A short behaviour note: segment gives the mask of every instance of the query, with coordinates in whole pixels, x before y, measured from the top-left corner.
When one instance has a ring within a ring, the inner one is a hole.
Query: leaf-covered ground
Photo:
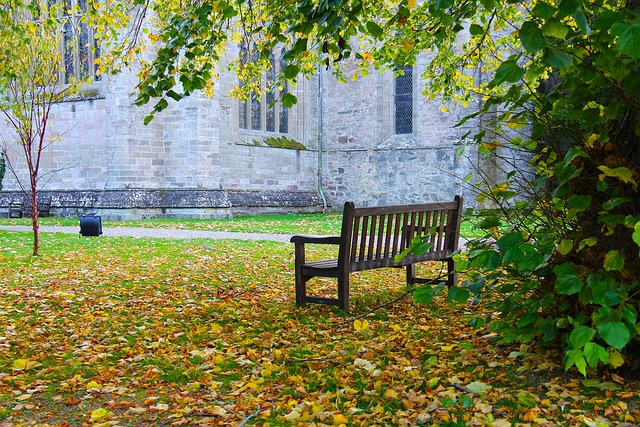
[[[452,306],[442,299],[423,307],[406,297],[357,320],[353,318],[404,293],[403,271],[390,269],[352,275],[352,311],[349,317],[332,307],[313,305],[299,308],[294,305],[293,276],[293,246],[287,243],[230,241],[97,238],[42,234],[42,256],[30,257],[30,233],[0,232],[0,426],[257,426],[512,425],[632,425],[640,422],[637,382],[618,373],[606,373],[586,379],[563,371],[562,356],[553,352],[538,354],[523,346],[503,346],[488,330],[473,330],[466,322],[482,308]],[[334,282],[322,279],[313,286],[315,293],[333,292]],[[438,275],[440,266],[433,264],[424,273]]]

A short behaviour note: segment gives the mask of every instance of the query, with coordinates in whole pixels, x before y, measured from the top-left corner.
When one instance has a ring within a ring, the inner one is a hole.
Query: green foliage
[[[517,66],[523,69],[523,80],[512,84],[504,95],[492,97],[487,103],[524,116],[533,124],[532,137],[537,140],[530,164],[538,174],[527,182],[508,180],[495,188],[519,188],[517,202],[504,192],[493,191],[482,195],[491,199],[501,209],[483,213],[487,236],[472,243],[467,266],[473,269],[466,285],[477,298],[490,293],[498,293],[503,300],[495,304],[502,317],[490,325],[506,339],[561,344],[566,348],[565,368],[574,367],[584,375],[591,369],[603,365],[618,367],[624,362],[625,353],[639,337],[637,315],[640,268],[637,234],[640,202],[637,183],[640,166],[639,134],[635,124],[640,114],[638,91],[633,89],[640,63],[634,47],[638,12],[624,6],[614,10],[599,2],[579,3],[571,10],[538,3],[531,16],[521,24],[520,39],[528,57],[518,54],[500,65],[492,84],[509,84]],[[541,74],[529,72],[546,66],[556,83],[542,92],[531,91]],[[525,149],[521,137],[502,135],[520,149]],[[512,118],[504,113],[496,122],[505,124]]]

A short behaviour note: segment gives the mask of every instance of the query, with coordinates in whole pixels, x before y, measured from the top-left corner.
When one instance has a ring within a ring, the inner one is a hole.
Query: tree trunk
[[[31,185],[31,191],[30,195],[31,199],[31,214],[33,234],[33,256],[39,256],[39,224],[38,217],[39,213],[38,210],[37,189],[37,185],[36,174],[32,174]]]

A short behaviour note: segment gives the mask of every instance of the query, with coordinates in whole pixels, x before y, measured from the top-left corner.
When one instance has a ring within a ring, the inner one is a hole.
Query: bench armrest
[[[340,236],[313,236],[295,235],[291,237],[290,242],[297,244],[332,244],[338,245],[342,242]]]

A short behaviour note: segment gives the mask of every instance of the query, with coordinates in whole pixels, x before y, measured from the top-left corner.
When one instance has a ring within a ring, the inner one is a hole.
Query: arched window
[[[100,80],[97,71],[96,59],[100,56],[100,50],[93,29],[81,21],[87,10],[87,0],[49,0],[50,4],[56,3],[60,5],[59,13],[63,21],[61,32],[60,49],[63,60],[62,70],[60,70],[59,81],[63,83],[69,83],[72,79],[87,80]]]
[[[262,77],[261,84],[261,94],[257,93],[253,93],[247,101],[239,101],[239,127],[243,129],[277,133],[288,133],[289,129],[289,117],[288,110],[282,103],[278,101],[288,90],[286,85],[279,87],[276,78],[277,73],[284,67],[284,61],[282,57],[284,50],[278,56],[273,51],[269,58],[270,67],[265,72]],[[243,44],[240,48],[240,60],[245,63],[249,55],[247,47]],[[252,56],[253,62],[257,61],[257,51]]]
[[[395,79],[395,97],[394,101],[395,113],[395,134],[409,134],[413,133],[413,66],[403,66],[398,69],[398,73]]]

